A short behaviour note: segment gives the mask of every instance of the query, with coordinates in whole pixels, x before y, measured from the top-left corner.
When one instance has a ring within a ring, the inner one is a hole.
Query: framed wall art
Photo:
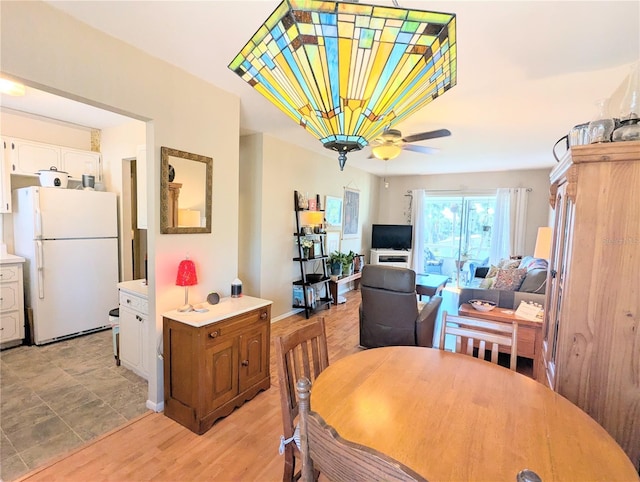
[[[325,237],[326,245],[325,253],[328,255],[336,251],[340,251],[340,231],[328,231]]]
[[[340,229],[342,226],[342,206],[343,200],[340,198],[327,195],[325,198],[325,218],[328,228],[335,228]]]
[[[343,206],[343,239],[348,238],[355,238],[359,237],[359,190],[345,187],[344,191]]]

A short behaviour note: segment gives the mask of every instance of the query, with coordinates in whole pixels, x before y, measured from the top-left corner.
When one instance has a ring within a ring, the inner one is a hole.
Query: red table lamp
[[[178,309],[179,312],[186,312],[193,311],[193,306],[188,303],[188,287],[197,284],[197,276],[194,262],[187,257],[187,258],[181,261],[179,265],[177,274],[176,285],[185,287],[185,305]]]

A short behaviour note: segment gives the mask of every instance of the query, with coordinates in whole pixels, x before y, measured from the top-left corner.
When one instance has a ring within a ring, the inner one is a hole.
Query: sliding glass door
[[[422,249],[425,253],[425,265],[428,260],[442,259],[442,274],[456,274],[458,264],[462,270],[466,262],[472,261],[481,262],[489,257],[496,199],[494,195],[454,196],[441,196],[427,195],[425,199],[424,210],[425,229]]]

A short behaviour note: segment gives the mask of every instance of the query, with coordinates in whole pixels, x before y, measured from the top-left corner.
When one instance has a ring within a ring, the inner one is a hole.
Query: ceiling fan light
[[[345,1],[283,0],[265,22],[231,62],[229,68],[330,149],[339,153],[340,167],[344,166],[347,152],[361,149],[381,134],[390,123],[400,122],[457,84],[456,14],[370,5]]]
[[[374,146],[372,149],[372,154],[378,159],[387,161],[398,157],[402,150],[400,146],[396,144],[381,144],[383,145]]]

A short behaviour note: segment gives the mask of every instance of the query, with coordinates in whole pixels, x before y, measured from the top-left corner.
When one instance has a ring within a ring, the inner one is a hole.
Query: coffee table
[[[421,301],[423,295],[431,297],[440,293],[445,286],[449,279],[447,276],[431,274],[416,274],[416,291]]]

